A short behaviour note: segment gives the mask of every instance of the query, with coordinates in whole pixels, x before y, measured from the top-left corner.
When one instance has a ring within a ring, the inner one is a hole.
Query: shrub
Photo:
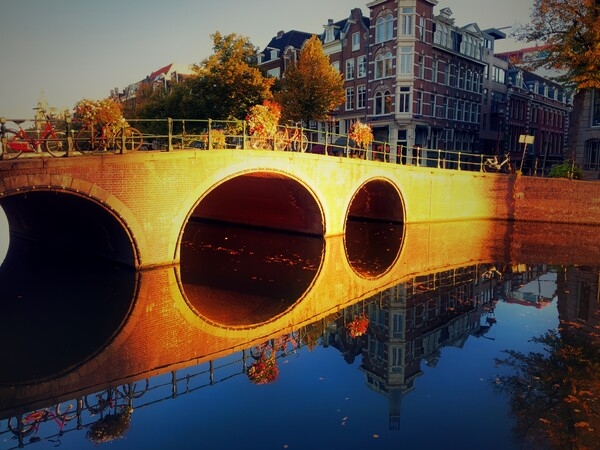
[[[583,172],[580,168],[576,167],[570,162],[566,161],[566,162],[552,166],[548,174],[548,177],[555,178],[570,178],[580,180],[583,178]]]

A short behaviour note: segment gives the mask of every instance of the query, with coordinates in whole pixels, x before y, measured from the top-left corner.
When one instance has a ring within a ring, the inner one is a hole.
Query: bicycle
[[[67,152],[68,148],[68,144],[65,132],[55,130],[52,124],[53,118],[42,109],[41,111],[45,118],[43,129],[36,131],[36,136],[32,135],[20,125],[28,120],[22,119],[12,119],[11,121],[17,125],[18,130],[10,129],[6,129],[2,123],[2,134],[6,139],[6,148],[3,149],[2,156],[7,159],[12,159],[17,158],[24,153],[30,153],[39,154],[44,150],[54,157],[63,157]]]
[[[58,425],[59,429],[58,437],[60,438],[63,434],[63,430],[66,423],[77,416],[77,411],[70,412],[74,408],[72,404],[68,404],[65,412],[61,412],[61,404],[57,404],[54,408],[46,408],[34,411],[22,417],[11,417],[8,422],[9,429],[19,441],[19,448],[24,447],[24,438],[33,433],[29,440],[30,443],[41,441],[37,434],[42,423],[53,421]]]
[[[84,402],[86,409],[90,412],[92,416],[98,414],[102,415],[106,412],[121,410],[126,407],[133,408],[133,400],[141,397],[149,390],[149,382],[147,378],[138,387],[138,383],[130,383],[117,387],[111,387],[105,390],[84,398]],[[119,405],[121,399],[123,404]]]
[[[308,136],[301,130],[303,129],[295,124],[292,126],[285,126],[284,130],[279,131],[275,134],[274,141],[274,146],[275,150],[285,151],[285,150],[298,152],[297,151],[305,152],[308,148]]]
[[[262,134],[256,133],[250,136],[250,145],[252,149],[257,150],[269,150],[273,148],[269,142],[271,139],[266,136]]]
[[[141,148],[143,141],[142,133],[134,127],[128,126],[120,127],[115,131],[116,126],[106,124],[99,126],[93,124],[80,128],[75,138],[75,148],[82,154],[98,151],[105,152],[103,151],[114,150],[120,151],[123,149],[127,151],[135,151]]]
[[[510,163],[510,157],[509,153],[505,153],[504,159],[500,162],[495,154],[492,158],[487,158],[482,165],[482,171],[487,172],[493,172],[514,173],[514,169]]]

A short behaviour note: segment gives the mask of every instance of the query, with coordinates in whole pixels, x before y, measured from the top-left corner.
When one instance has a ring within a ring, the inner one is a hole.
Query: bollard
[[[168,126],[168,142],[167,151],[171,151],[173,150],[172,143],[172,139],[173,121],[171,117],[167,118]]]
[[[0,160],[4,159],[4,149],[6,148],[7,144],[7,139],[5,134],[6,132],[6,118],[4,117],[0,117],[0,140],[1,144],[0,153]]]
[[[71,126],[72,120],[70,115],[68,111],[66,111],[65,114],[65,120],[66,124],[65,127],[65,132],[67,140],[67,150],[64,156],[62,157],[68,157],[72,156],[73,148],[73,131]]]

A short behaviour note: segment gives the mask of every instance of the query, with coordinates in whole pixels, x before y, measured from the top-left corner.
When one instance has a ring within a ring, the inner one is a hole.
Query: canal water
[[[14,238],[0,270],[0,448],[123,449],[503,449],[597,448],[599,389],[596,379],[600,363],[595,347],[599,323],[600,235],[595,227],[480,222],[409,226],[351,221],[344,237],[328,239],[198,222],[187,225],[178,266],[138,273],[61,249],[50,249]]]

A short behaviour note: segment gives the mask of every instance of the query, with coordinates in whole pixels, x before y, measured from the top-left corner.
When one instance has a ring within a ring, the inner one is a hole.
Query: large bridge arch
[[[139,267],[141,263],[140,243],[135,238],[144,238],[144,234],[138,224],[134,214],[122,201],[99,186],[87,181],[64,175],[57,176],[42,175],[34,177],[4,177],[0,184],[9,187],[0,193],[0,205],[7,216],[10,234],[28,239],[40,241],[60,249],[67,245],[88,255],[102,258],[121,263],[127,266]]]

